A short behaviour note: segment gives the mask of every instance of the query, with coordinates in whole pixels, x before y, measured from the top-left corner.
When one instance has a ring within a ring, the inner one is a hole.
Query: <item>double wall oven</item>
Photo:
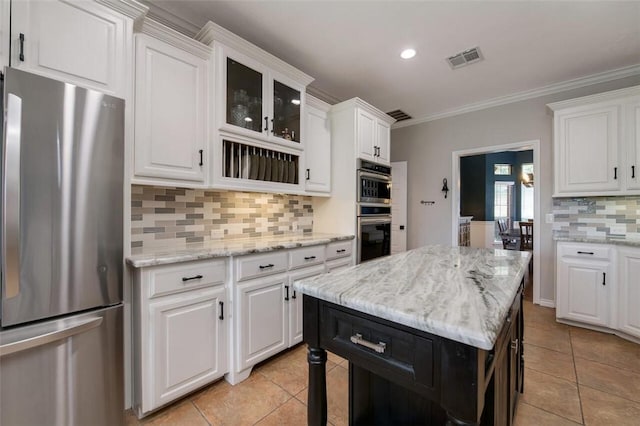
[[[357,255],[358,263],[370,260],[390,254],[391,240],[391,168],[361,160],[357,175],[358,182],[357,207],[358,246]]]

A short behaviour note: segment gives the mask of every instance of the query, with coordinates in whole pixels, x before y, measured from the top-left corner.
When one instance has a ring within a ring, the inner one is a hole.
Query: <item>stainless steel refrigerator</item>
[[[123,240],[124,100],[11,68],[4,68],[3,107],[1,229],[0,234],[2,258],[0,320],[0,425],[110,425],[123,423]]]

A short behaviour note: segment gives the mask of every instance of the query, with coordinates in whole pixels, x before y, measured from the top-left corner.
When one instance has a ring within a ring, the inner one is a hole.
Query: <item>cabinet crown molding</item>
[[[397,121],[392,117],[385,113],[379,109],[371,105],[365,101],[357,97],[344,101],[331,107],[332,112],[338,112],[353,108],[360,108],[368,112],[373,115],[377,118],[385,122],[390,125]]]
[[[283,74],[288,76],[306,87],[315,79],[296,68],[228,30],[210,21],[196,34],[195,39],[207,45],[212,46],[214,42],[219,42],[239,52],[256,59],[265,65]]]
[[[130,18],[136,21],[144,17],[148,13],[149,9],[148,7],[134,0],[96,0],[96,2],[105,6],[113,10],[117,11]]]
[[[604,102],[611,100],[617,100],[621,98],[636,96],[640,95],[640,85],[596,94],[547,104],[547,107],[553,111],[561,110],[567,108],[578,106],[582,106],[595,103]]]
[[[139,28],[139,33],[144,34],[167,43],[175,47],[193,54],[205,60],[209,60],[211,56],[212,51],[211,47],[208,46],[160,23],[150,18],[144,18],[140,27]]]
[[[310,106],[314,107],[322,111],[328,112],[330,110],[331,106],[331,105],[307,93],[306,96],[306,104]]]

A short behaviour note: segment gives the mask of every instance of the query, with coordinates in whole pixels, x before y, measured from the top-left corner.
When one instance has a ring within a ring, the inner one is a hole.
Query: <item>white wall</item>
[[[555,300],[554,277],[554,245],[552,239],[552,225],[543,223],[544,214],[552,211],[552,115],[545,105],[549,103],[640,84],[640,76],[635,76],[559,93],[406,127],[392,130],[391,135],[391,161],[408,161],[408,250],[428,244],[440,244],[451,245],[452,214],[450,198],[445,199],[441,190],[443,177],[451,183],[457,181],[452,175],[452,152],[461,150],[540,139],[540,176],[535,176],[536,190],[540,190],[541,216],[537,220],[541,241],[541,248],[540,299]],[[419,200],[436,200],[435,206],[421,205]]]

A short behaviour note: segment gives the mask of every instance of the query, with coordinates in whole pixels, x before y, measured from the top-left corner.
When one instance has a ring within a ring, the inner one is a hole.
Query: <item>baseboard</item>
[[[555,302],[554,300],[546,299],[542,299],[542,298],[538,300],[537,304],[538,304],[541,306],[551,308],[555,308]]]

